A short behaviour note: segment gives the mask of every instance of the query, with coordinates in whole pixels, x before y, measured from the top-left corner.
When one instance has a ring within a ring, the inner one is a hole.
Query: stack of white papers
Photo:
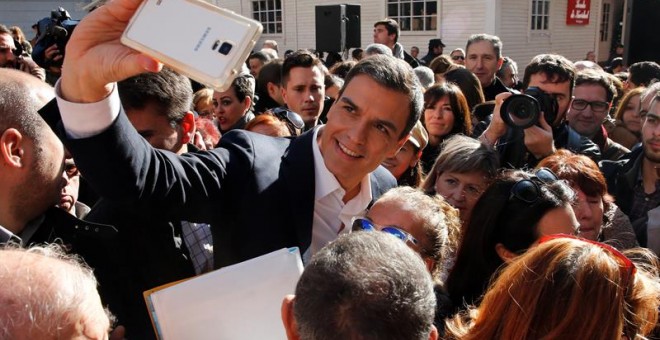
[[[294,293],[297,282],[303,270],[303,266],[298,248],[280,250],[259,257],[172,285],[167,285],[145,292],[145,299],[152,314],[152,321],[160,339],[193,339],[197,340],[210,339],[287,339],[281,320],[281,304],[285,295]]]

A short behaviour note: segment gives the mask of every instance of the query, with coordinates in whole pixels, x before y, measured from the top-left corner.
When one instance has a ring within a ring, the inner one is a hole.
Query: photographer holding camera
[[[514,168],[532,167],[542,159],[552,154],[559,148],[567,149],[575,153],[586,155],[596,161],[601,157],[598,146],[569,127],[565,120],[566,113],[572,101],[572,95],[576,74],[573,64],[563,56],[548,54],[535,56],[525,70],[523,85],[525,94],[519,95],[504,93],[497,95],[492,120],[479,138],[482,142],[495,147],[499,151],[503,165]]]
[[[0,24],[0,67],[5,68],[14,68],[30,74],[42,80],[45,80],[45,71],[37,65],[23,49],[21,45],[16,43],[9,29],[5,26]]]

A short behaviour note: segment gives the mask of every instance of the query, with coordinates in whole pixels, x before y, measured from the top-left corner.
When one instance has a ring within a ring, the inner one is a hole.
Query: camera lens
[[[532,97],[525,95],[513,95],[505,100],[501,109],[501,113],[504,121],[510,126],[520,128],[527,128],[535,125],[538,121],[540,111],[538,102]]]
[[[227,42],[223,42],[220,47],[218,51],[221,54],[225,55],[229,54],[233,47],[233,46],[231,43]]]

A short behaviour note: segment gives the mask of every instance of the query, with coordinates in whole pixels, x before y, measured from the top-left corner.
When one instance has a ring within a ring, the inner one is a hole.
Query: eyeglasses
[[[458,55],[450,57],[453,59],[451,60],[464,60],[465,58],[465,57],[461,55]]]
[[[536,202],[541,197],[541,188],[538,184],[549,184],[558,180],[557,176],[548,168],[543,167],[538,169],[530,179],[522,179],[518,181],[513,185],[509,198],[510,201],[514,197],[524,202],[531,204]]]
[[[588,101],[580,99],[574,99],[571,105],[572,108],[578,110],[582,110],[586,109],[587,106],[591,106],[592,111],[595,112],[604,112],[609,109],[609,104],[608,102],[598,101]]]
[[[283,121],[287,123],[288,128],[293,136],[298,136],[304,127],[304,122],[300,115],[283,107],[279,107],[272,110],[271,111],[274,116]]]
[[[407,232],[395,226],[385,226],[380,229],[380,231],[390,234],[407,243],[410,242],[415,245],[419,244],[418,240],[411,235]],[[367,218],[363,217],[355,217],[352,221],[352,231],[374,231],[378,230],[373,222]]]

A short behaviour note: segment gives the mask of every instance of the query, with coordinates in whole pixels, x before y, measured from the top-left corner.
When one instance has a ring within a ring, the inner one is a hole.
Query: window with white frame
[[[387,16],[397,21],[400,27],[401,31],[437,31],[437,0],[430,1],[426,0],[387,0]]]
[[[252,10],[254,19],[261,22],[263,26],[263,34],[275,34],[282,33],[282,0],[261,0],[259,1],[252,1]]]
[[[608,41],[609,35],[609,28],[610,8],[610,4],[608,3],[603,3],[602,18],[600,28],[600,41],[603,42]]]
[[[531,31],[541,31],[548,30],[549,28],[550,0],[531,0],[531,7],[532,5],[531,14]]]

